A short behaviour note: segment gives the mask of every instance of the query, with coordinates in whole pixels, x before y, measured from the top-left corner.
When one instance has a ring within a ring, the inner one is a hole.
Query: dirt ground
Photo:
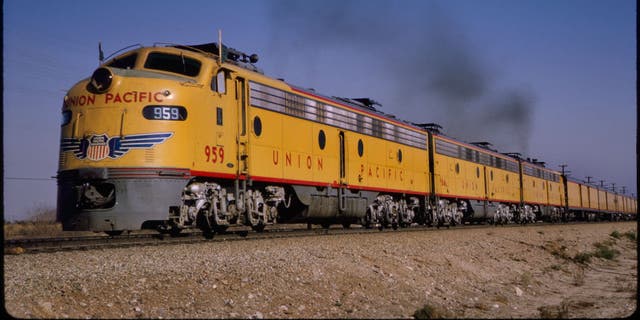
[[[637,222],[571,225],[471,228],[433,231],[382,233],[252,241],[242,241],[53,253],[4,255],[4,294],[6,311],[12,316],[22,318],[407,318],[415,317],[497,318],[597,318],[626,317],[635,313],[637,306]]]

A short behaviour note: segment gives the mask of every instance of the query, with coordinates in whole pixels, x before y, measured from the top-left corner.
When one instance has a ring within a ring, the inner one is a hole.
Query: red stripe
[[[438,197],[449,198],[455,198],[471,200],[486,201],[484,200],[491,202],[502,202],[518,204],[521,202],[519,201],[499,199],[492,198],[494,199],[489,199],[482,197],[478,197],[464,196],[458,195],[444,194],[438,193],[436,194]]]
[[[114,167],[108,169],[115,170],[120,170],[141,171],[178,171],[187,173],[191,171],[188,169],[182,168],[162,167]]]
[[[311,186],[322,187],[330,186],[333,188],[339,188],[341,185],[335,182],[330,183],[326,182],[318,182],[302,180],[286,179],[276,178],[270,177],[253,176],[249,177],[254,181],[261,182],[268,182],[282,184],[287,184]],[[424,192],[418,192],[410,190],[402,190],[385,188],[367,187],[351,185],[346,184],[344,187],[366,191],[386,192],[393,193],[401,193],[419,195],[427,195],[430,193]],[[237,175],[213,172],[199,171],[191,170],[191,176],[201,176],[225,179],[236,179]],[[245,180],[247,176],[240,176],[239,180]]]
[[[190,170],[190,175],[193,176],[200,176],[216,178],[229,179],[236,179],[238,176],[235,174],[230,174],[214,172],[198,171],[194,170]],[[240,180],[244,180],[244,176],[239,176]]]

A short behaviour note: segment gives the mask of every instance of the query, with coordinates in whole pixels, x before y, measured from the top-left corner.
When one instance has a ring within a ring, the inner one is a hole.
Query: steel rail
[[[359,234],[409,232],[425,232],[452,229],[466,229],[514,227],[534,227],[560,225],[573,225],[591,223],[595,222],[573,221],[572,222],[556,223],[538,222],[531,224],[509,224],[496,226],[489,224],[467,224],[448,227],[444,226],[438,228],[434,227],[416,225],[395,230],[388,228],[380,230],[376,228],[369,229],[359,226],[355,226],[351,228],[344,228],[338,225],[328,229],[316,227],[311,229],[298,227],[286,228],[281,225],[271,227],[267,226],[263,232],[247,232],[246,228],[230,228],[227,232],[215,234],[213,238],[204,237],[203,233],[198,231],[188,231],[175,236],[157,233],[138,233],[115,236],[71,236],[47,238],[36,238],[10,239],[4,240],[4,254],[11,254],[57,252],[98,249],[121,248],[140,246],[187,244],[211,242],[245,241],[318,236],[333,236]],[[594,223],[611,223],[611,221],[602,221]]]

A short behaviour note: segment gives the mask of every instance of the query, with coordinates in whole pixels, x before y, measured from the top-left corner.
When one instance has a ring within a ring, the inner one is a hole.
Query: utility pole
[[[562,165],[558,165],[560,166],[562,171],[562,175],[565,175],[565,167],[567,167],[567,165],[565,164],[560,164]]]
[[[588,176],[586,177],[587,179],[586,183],[589,184],[591,183],[590,179],[594,177]]]

